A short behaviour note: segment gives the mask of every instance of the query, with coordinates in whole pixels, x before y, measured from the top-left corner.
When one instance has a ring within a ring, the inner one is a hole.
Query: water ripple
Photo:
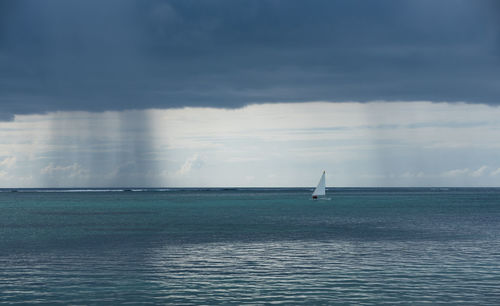
[[[495,197],[479,200],[469,194],[462,195],[451,191],[440,198],[435,194],[375,193],[338,195],[335,204],[302,202],[299,193],[286,194],[278,200],[267,193],[238,195],[235,191],[227,201],[212,192],[206,198],[200,191],[196,195],[180,194],[144,193],[132,202],[129,194],[111,196],[105,193],[73,196],[61,193],[42,195],[47,207],[39,204],[40,198],[29,195],[30,202],[0,204],[0,304],[168,304],[181,305],[204,304],[345,304],[368,305],[391,303],[417,304],[496,305],[500,299],[500,212]]]

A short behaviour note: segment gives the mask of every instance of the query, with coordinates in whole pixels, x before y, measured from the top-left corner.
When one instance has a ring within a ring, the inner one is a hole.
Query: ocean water
[[[500,189],[489,188],[447,189],[329,189],[329,200],[310,201],[310,189],[176,190],[136,190],[139,192],[56,190],[21,190],[17,192],[0,191],[0,303],[59,304],[207,304],[357,304],[361,305],[393,303],[414,304],[500,304]]]

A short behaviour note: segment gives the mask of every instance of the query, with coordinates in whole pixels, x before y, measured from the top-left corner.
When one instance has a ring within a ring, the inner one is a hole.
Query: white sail
[[[325,181],[325,171],[323,171],[323,173],[317,186],[312,195],[314,197],[320,196],[324,196],[326,194]]]

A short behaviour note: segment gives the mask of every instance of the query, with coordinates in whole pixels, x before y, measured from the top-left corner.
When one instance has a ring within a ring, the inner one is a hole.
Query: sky
[[[500,182],[500,164],[497,160],[500,120],[500,8],[498,1],[424,0],[337,1],[253,0],[229,1],[49,0],[0,0],[0,187],[106,187],[129,186],[158,187],[263,186],[314,186],[323,170],[327,170],[327,186],[498,186]]]

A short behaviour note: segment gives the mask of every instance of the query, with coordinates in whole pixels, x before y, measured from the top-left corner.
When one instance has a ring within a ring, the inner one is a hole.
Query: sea
[[[311,188],[124,189],[0,189],[0,304],[79,305],[170,305],[267,304],[350,305],[405,304],[500,305],[500,188],[328,188],[326,199],[311,200]]]

